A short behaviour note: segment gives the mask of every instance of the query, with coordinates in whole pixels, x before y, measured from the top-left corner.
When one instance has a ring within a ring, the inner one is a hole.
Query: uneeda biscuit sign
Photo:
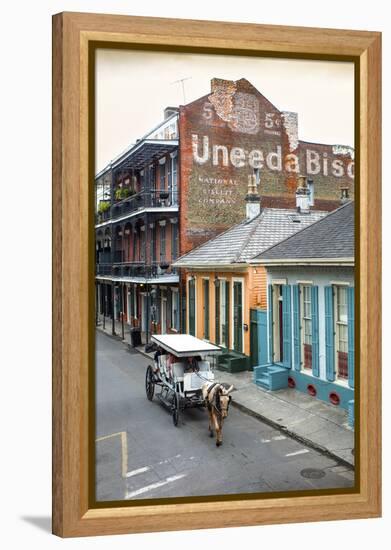
[[[247,191],[248,175],[256,173],[264,206],[294,207],[298,176],[305,175],[313,181],[314,199],[314,208],[330,210],[338,206],[342,188],[347,188],[351,197],[354,193],[354,150],[348,146],[306,142],[299,139],[298,114],[279,110],[247,80],[229,81],[214,78],[211,82],[211,93],[187,105],[180,108],[179,125],[180,138],[182,206],[182,226],[185,230],[183,252],[213,236],[243,219],[245,211],[244,198]]]

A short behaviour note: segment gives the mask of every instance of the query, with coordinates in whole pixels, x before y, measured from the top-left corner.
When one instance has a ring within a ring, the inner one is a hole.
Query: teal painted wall
[[[340,402],[339,406],[346,410],[349,408],[349,401],[354,400],[354,390],[348,387],[347,387],[311,376],[307,375],[302,372],[298,372],[294,370],[291,370],[288,375],[295,380],[296,385],[295,389],[308,394],[307,386],[310,384],[316,388],[317,392],[316,398],[324,401],[330,403],[329,396],[332,392],[336,393],[340,398]]]

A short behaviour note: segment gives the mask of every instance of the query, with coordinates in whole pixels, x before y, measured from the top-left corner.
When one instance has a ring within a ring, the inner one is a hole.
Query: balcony
[[[141,261],[136,261],[132,262],[114,262],[113,264],[103,263],[96,264],[96,276],[102,276],[109,277],[114,280],[119,279],[127,279],[143,283],[157,281],[178,282],[179,279],[178,270],[165,261],[152,263],[148,265]]]
[[[137,262],[113,263],[113,276],[116,277],[136,278],[153,279],[168,276],[177,275],[178,273],[176,269],[171,267],[167,262],[155,263],[148,265],[141,261]]]
[[[122,218],[147,208],[165,208],[178,207],[178,192],[170,190],[152,190],[150,191],[142,191],[120,201],[114,203],[107,212],[99,213],[96,216],[96,224],[104,223],[110,219],[115,220]]]

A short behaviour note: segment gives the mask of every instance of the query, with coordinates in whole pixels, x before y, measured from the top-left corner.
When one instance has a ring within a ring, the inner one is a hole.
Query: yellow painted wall
[[[232,271],[228,272],[222,271],[192,271],[191,274],[195,277],[196,297],[196,336],[200,338],[205,338],[204,327],[204,306],[203,279],[209,278],[209,339],[212,343],[216,343],[215,310],[215,277],[226,279],[230,284],[230,325],[229,346],[231,350],[233,346],[233,333],[232,312],[233,302],[232,297],[233,281],[236,279],[243,279],[243,323],[248,326],[248,330],[243,332],[243,351],[246,355],[250,355],[250,310],[255,308],[266,309],[266,295],[267,291],[266,274],[266,270],[262,267],[257,266],[256,268],[248,267],[246,271]],[[190,273],[186,272],[186,280]],[[187,331],[188,329],[188,317],[187,319]],[[188,313],[188,303],[187,305],[187,315]]]

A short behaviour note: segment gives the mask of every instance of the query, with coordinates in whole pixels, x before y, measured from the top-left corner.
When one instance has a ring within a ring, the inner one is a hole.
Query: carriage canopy
[[[217,355],[222,353],[222,348],[203,340],[188,334],[166,334],[162,335],[153,335],[150,339],[166,351],[177,357],[186,357],[200,355]]]

